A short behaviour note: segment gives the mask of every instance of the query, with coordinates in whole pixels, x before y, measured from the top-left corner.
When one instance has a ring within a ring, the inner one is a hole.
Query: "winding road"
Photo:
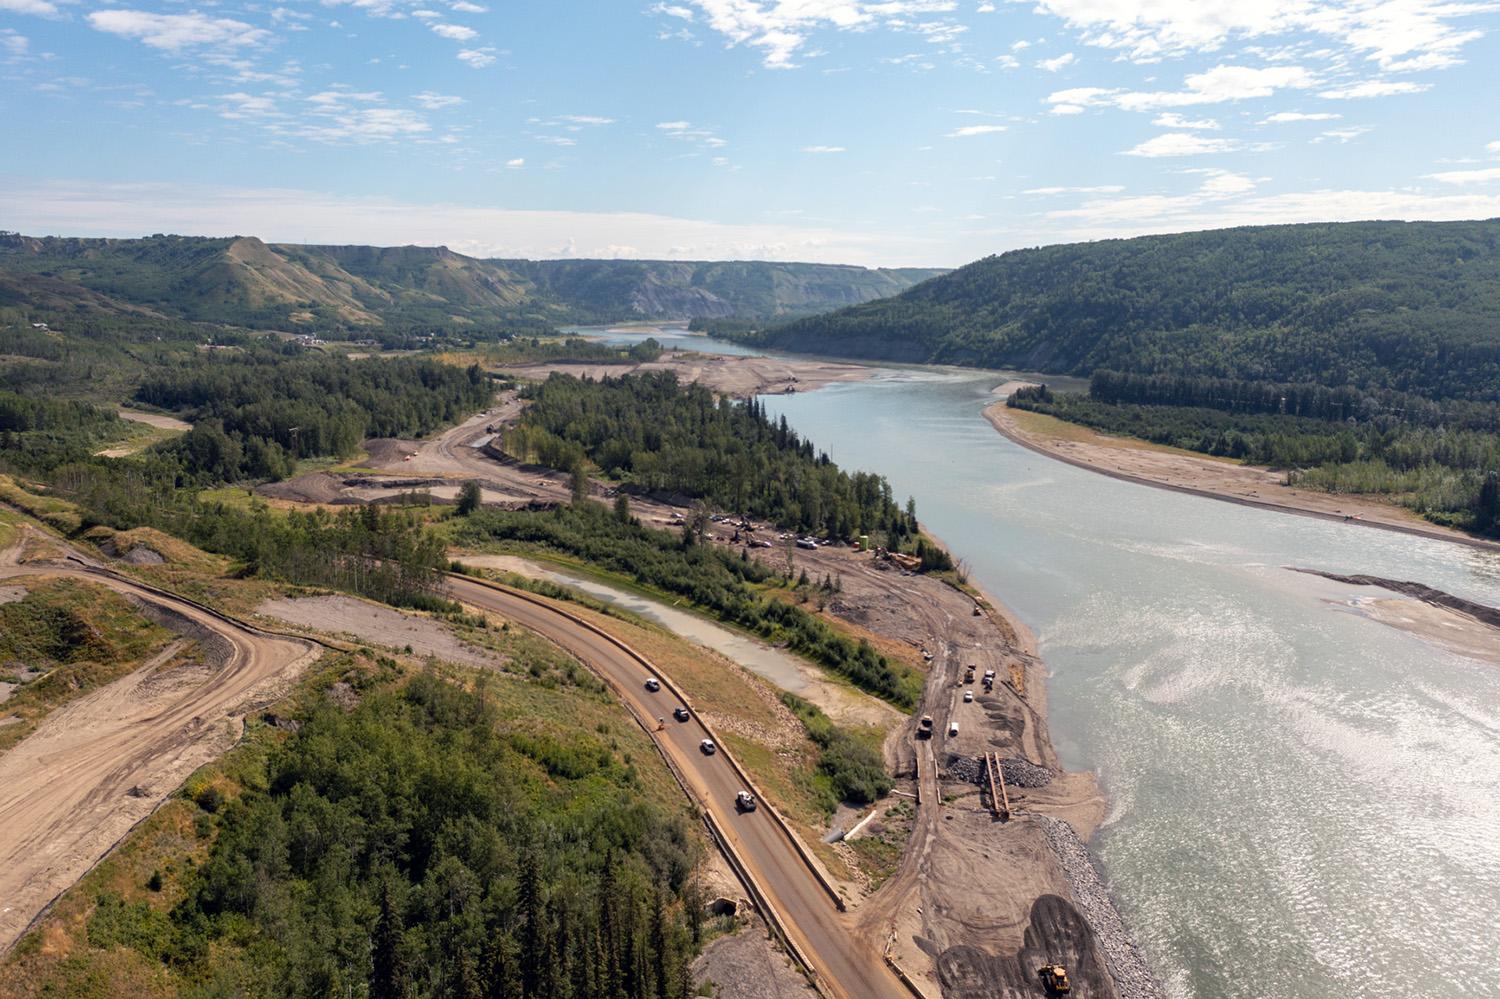
[[[649,676],[663,677],[644,658],[551,603],[526,593],[458,576],[450,577],[449,592],[454,598],[479,609],[497,613],[553,641],[601,675],[648,731],[690,794],[708,814],[738,865],[746,872],[795,949],[813,969],[825,995],[850,999],[891,999],[912,996],[876,953],[854,935],[852,923],[839,911],[787,831],[765,808],[742,814],[735,808],[735,794],[747,786],[723,751],[708,757],[698,747],[710,734],[694,713],[686,723],[672,720],[672,710],[682,704],[669,680],[658,693],[648,692],[643,685]],[[656,731],[658,718],[666,719],[663,730]]]
[[[275,636],[242,626],[203,608],[131,580],[76,555],[64,562],[17,564],[18,546],[0,554],[0,579],[67,577],[103,586],[146,604],[176,632],[200,642],[200,662],[161,669],[183,643],[177,642],[141,668],[54,711],[39,728],[0,757],[0,956],[7,952],[51,902],[86,873],[193,772],[228,749],[240,735],[239,717],[256,703],[277,695],[283,683],[316,654],[314,643]]]

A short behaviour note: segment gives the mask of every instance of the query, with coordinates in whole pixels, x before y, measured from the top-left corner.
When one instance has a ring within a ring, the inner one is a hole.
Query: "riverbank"
[[[1004,398],[984,408],[984,416],[994,429],[1016,444],[1059,461],[1125,481],[1265,509],[1447,541],[1489,551],[1500,551],[1500,544],[1428,522],[1404,508],[1362,496],[1311,491],[1283,485],[1284,474],[1271,469],[1181,451],[1125,437],[1110,436],[1045,415],[1009,409]]]
[[[719,394],[740,398],[766,394],[785,394],[816,389],[836,382],[857,381],[871,377],[873,369],[864,365],[780,357],[724,355],[681,350],[668,350],[652,362],[542,362],[500,365],[495,368],[496,373],[531,379],[544,379],[554,372],[591,379],[654,371],[672,371],[682,383],[700,383]]]

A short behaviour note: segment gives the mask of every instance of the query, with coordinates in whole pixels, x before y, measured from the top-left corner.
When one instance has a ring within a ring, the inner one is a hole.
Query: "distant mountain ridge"
[[[1396,389],[1429,396],[1500,400],[1500,220],[1464,222],[1363,222],[1249,227],[1052,246],[987,257],[888,298],[765,328],[740,337],[761,346],[852,357],[1087,374],[1097,369]]]
[[[310,246],[266,243],[254,237],[153,236],[141,239],[93,239],[0,233],[0,305],[49,313],[155,314],[168,318],[314,330],[390,326],[456,326],[524,321],[573,322],[741,317],[763,319],[810,314],[898,293],[941,269],[881,269],[805,263],[602,260],[504,260],[467,257],[443,247]]]

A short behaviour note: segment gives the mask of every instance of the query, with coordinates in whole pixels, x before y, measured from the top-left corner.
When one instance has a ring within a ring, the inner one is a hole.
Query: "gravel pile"
[[[1037,788],[1044,787],[1051,783],[1054,775],[1047,768],[1021,758],[1006,758],[1001,760],[1001,769],[1008,785],[1025,788]]]
[[[1071,885],[1077,906],[1095,934],[1106,961],[1120,999],[1165,999],[1165,994],[1146,964],[1144,957],[1131,939],[1084,845],[1070,825],[1063,821],[1033,813],[1033,818],[1041,825],[1053,850]]]
[[[983,763],[979,758],[965,757],[957,757],[948,763],[947,772],[950,779],[981,785],[985,783],[985,768]]]

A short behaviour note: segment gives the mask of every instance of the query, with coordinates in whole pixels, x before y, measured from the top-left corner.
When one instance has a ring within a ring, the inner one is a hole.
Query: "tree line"
[[[287,357],[257,351],[195,358],[175,368],[147,375],[134,394],[139,402],[177,412],[196,424],[191,432],[161,448],[181,461],[186,474],[209,480],[274,479],[289,474],[298,459],[313,457],[348,457],[365,437],[422,436],[487,405],[493,392],[488,378],[476,365],[465,370],[428,359],[402,358],[352,360],[339,356],[308,353]]]
[[[1397,407],[1380,404],[1391,399],[1347,390],[1309,391],[1301,404],[1334,419],[1279,412],[1289,386],[1245,386],[1166,377],[1123,376],[1106,372],[1094,377],[1099,394],[1055,393],[1045,386],[1021,389],[1010,396],[1010,407],[1040,412],[1106,432],[1286,470],[1288,484],[1333,492],[1384,495],[1436,522],[1484,533],[1500,527],[1500,433],[1452,424],[1423,423],[1435,410],[1418,407],[1412,420]],[[1458,409],[1482,423],[1484,407],[1464,403]]]
[[[759,592],[777,579],[774,571],[742,550],[738,553],[699,542],[691,529],[681,534],[645,527],[627,515],[589,500],[547,512],[513,511],[485,508],[470,515],[459,530],[459,539],[472,545],[501,540],[544,546],[632,578],[642,584],[683,598],[721,618],[772,641],[785,642],[789,648],[839,673],[864,690],[904,708],[913,708],[920,694],[920,677],[886,658],[865,641],[853,641],[834,630],[822,618],[798,606]]]
[[[845,540],[861,533],[888,533],[895,548],[916,534],[915,516],[894,503],[888,483],[877,474],[844,471],[781,420],[773,422],[754,398],[744,403],[717,396],[700,385],[681,385],[673,372],[650,372],[590,382],[555,374],[524,392],[531,403],[518,426],[505,435],[506,450],[523,458],[566,470],[589,460],[609,476],[646,492],[692,497],[743,515],[766,519],[786,527]]]

